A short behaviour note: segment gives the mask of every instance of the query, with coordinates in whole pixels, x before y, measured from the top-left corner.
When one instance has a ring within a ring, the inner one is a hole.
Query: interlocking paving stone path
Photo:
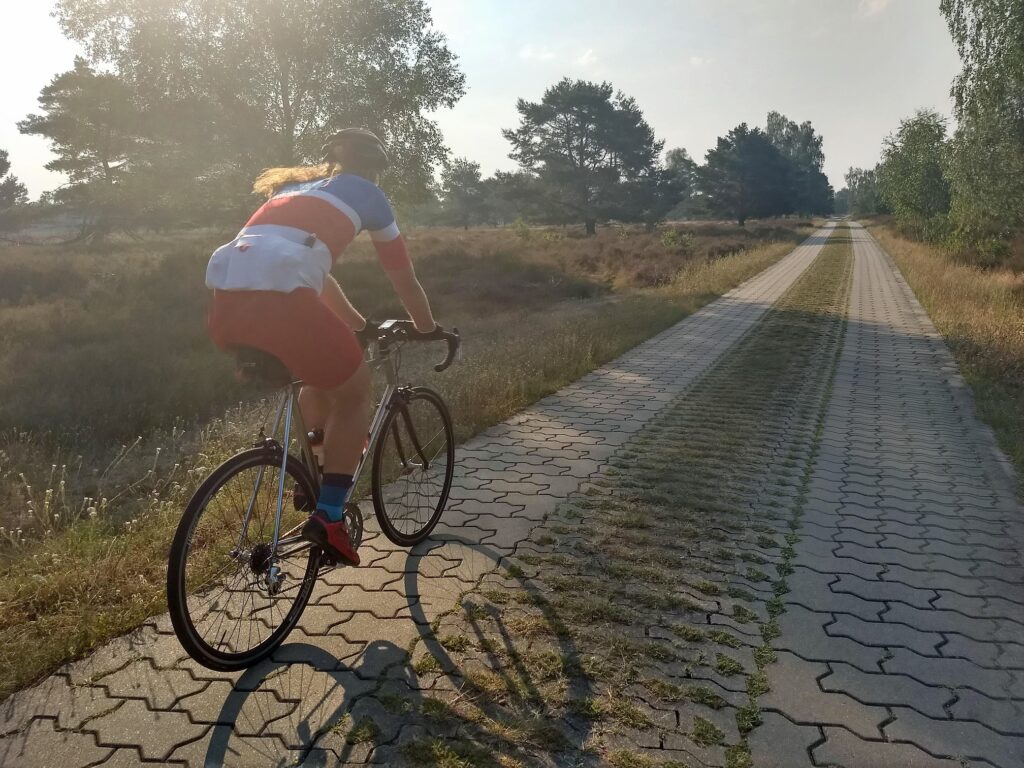
[[[771,691],[759,699],[766,714],[752,741],[756,766],[828,765],[846,768],[996,766],[1008,768],[1024,766],[1024,523],[1009,466],[986,429],[976,419],[971,399],[945,345],[894,264],[863,228],[853,225],[855,268],[846,335],[814,469],[779,636],[774,642],[779,660],[768,668]]]
[[[761,669],[775,653],[764,642],[778,631],[769,617],[777,614],[793,529],[798,523],[818,429],[843,334],[853,260],[848,243],[830,244],[748,335],[609,460],[609,468],[567,499],[517,550],[507,567],[489,575],[434,627],[434,635],[416,647],[414,665],[423,689],[414,713],[422,735],[404,745],[404,755],[382,744],[377,755],[420,758],[425,765],[471,765],[477,768],[598,768],[749,767],[747,735],[759,719],[755,698],[767,688]]]
[[[406,649],[431,621],[508,556],[563,499],[600,472],[617,449],[735,345],[814,260],[832,228],[827,225],[773,267],[663,333],[458,448],[452,503],[431,544],[409,555],[368,530],[362,568],[337,570],[327,575],[288,642],[267,663],[242,674],[218,674],[195,665],[182,652],[164,615],[0,704],[0,766],[131,766],[151,762],[197,766],[329,765],[362,762],[370,747],[344,734],[354,720],[373,715],[382,742],[409,739],[401,715],[379,711],[379,700],[366,695],[408,667]],[[999,609],[984,599],[979,611]],[[909,719],[904,728],[920,727]]]

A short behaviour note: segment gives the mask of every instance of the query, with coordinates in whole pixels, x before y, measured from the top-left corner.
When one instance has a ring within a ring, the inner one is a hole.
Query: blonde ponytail
[[[291,184],[313,181],[330,177],[341,171],[335,162],[328,162],[313,166],[303,166],[272,168],[264,170],[254,182],[253,192],[263,197],[270,198],[284,187]]]

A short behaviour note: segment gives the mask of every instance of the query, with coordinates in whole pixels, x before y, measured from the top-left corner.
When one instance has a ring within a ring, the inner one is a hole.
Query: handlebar
[[[355,333],[364,347],[374,341],[385,346],[390,342],[399,340],[414,341],[445,341],[447,346],[446,355],[442,362],[433,366],[436,372],[445,371],[454,361],[461,345],[461,338],[457,329],[446,331],[439,325],[432,331],[424,333],[416,330],[412,320],[387,320],[379,323],[367,320],[366,328]]]

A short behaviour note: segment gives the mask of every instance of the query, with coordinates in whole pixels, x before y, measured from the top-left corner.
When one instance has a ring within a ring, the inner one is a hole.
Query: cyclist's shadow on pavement
[[[470,722],[437,723],[436,718],[424,717],[422,687],[432,699],[447,692],[466,692],[466,664],[485,664],[510,690],[524,693],[506,700],[505,712],[514,716],[516,710],[544,717],[538,680],[500,612],[492,609],[464,617],[466,638],[490,650],[473,661],[447,650],[430,629],[441,612],[461,616],[459,606],[474,606],[475,587],[485,575],[499,571],[520,590],[540,598],[542,590],[529,576],[508,573],[507,552],[451,532],[442,532],[408,552],[404,570],[403,587],[408,601],[409,619],[416,624],[420,640],[414,659],[426,653],[437,661],[436,670],[417,673],[407,650],[385,639],[368,643],[351,667],[323,648],[304,642],[283,644],[270,659],[247,671],[237,680],[222,706],[208,739],[203,765],[207,768],[301,765],[324,766],[392,758],[412,739],[447,737],[454,728],[463,741],[494,745],[494,734],[475,733]],[[562,721],[566,750],[584,745],[593,726],[586,717]],[[584,676],[570,675],[569,691],[573,699],[585,699],[592,695],[591,682]],[[552,631],[557,650],[569,660],[579,653],[566,633]],[[539,620],[556,628],[560,619],[549,605],[539,609]],[[388,621],[380,621],[382,636],[388,632]],[[490,713],[502,720],[502,710]]]
[[[418,695],[407,651],[386,640],[368,643],[355,666],[349,668],[325,649],[306,643],[286,643],[274,653],[274,659],[254,666],[238,679],[223,704],[208,739],[203,765],[207,768],[253,768],[265,766],[332,766],[349,761],[361,762],[376,742],[396,740],[401,719],[381,717],[379,701],[365,694],[388,689],[380,684],[384,677],[402,691],[402,706],[412,712],[419,709]],[[369,704],[367,717],[359,716],[360,703]],[[372,731],[365,730],[367,721],[372,722]]]

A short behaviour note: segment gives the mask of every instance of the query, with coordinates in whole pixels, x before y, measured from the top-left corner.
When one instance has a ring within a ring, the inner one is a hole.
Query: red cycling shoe
[[[360,565],[360,559],[357,551],[353,548],[348,530],[344,520],[334,522],[329,520],[323,512],[315,511],[304,524],[301,533],[302,537],[311,542],[318,545],[330,556],[343,563],[351,565]]]

